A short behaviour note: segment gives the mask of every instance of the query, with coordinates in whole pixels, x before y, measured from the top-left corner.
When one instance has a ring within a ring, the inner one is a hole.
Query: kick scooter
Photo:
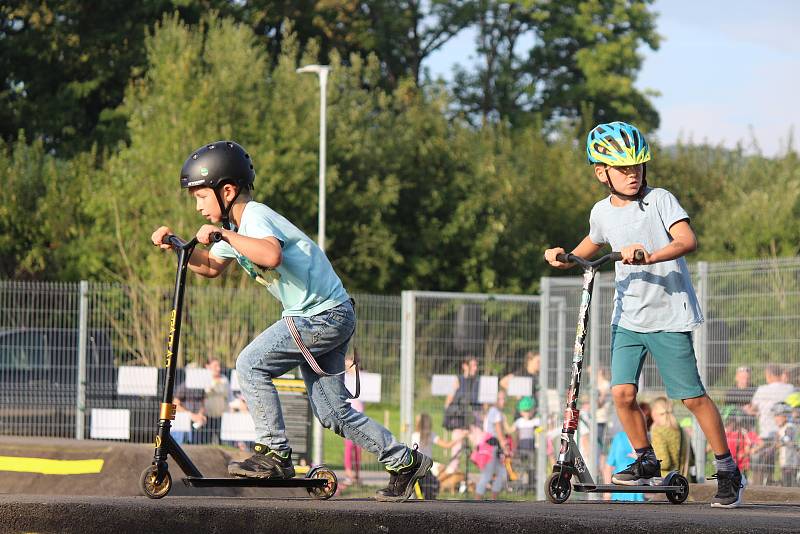
[[[172,479],[168,469],[167,458],[169,454],[187,476],[182,480],[187,487],[259,487],[282,488],[306,488],[311,497],[318,499],[328,499],[335,494],[337,487],[337,478],[334,471],[324,466],[317,466],[310,469],[304,478],[278,479],[269,479],[229,477],[215,478],[204,477],[188,456],[170,434],[171,422],[175,417],[176,406],[173,402],[173,391],[175,379],[176,357],[179,343],[185,282],[189,260],[198,242],[196,237],[187,242],[175,236],[165,236],[164,242],[172,245],[178,257],[178,266],[176,276],[165,363],[166,371],[157,434],[155,438],[155,452],[152,464],[143,471],[140,478],[141,488],[146,496],[153,499],[160,499],[168,494],[172,486]],[[221,233],[216,232],[211,235],[213,242],[221,240]]]
[[[546,491],[548,498],[552,503],[561,504],[569,498],[571,491],[596,493],[607,492],[630,493],[664,493],[669,501],[674,504],[681,504],[687,499],[689,492],[689,484],[687,478],[673,470],[665,476],[661,485],[637,485],[633,486],[610,484],[596,484],[593,479],[574,439],[574,435],[578,427],[579,417],[578,402],[585,342],[588,330],[589,311],[593,290],[595,276],[599,267],[609,262],[622,261],[620,252],[612,252],[592,262],[571,254],[557,254],[556,259],[561,262],[578,264],[583,268],[584,273],[580,308],[573,355],[571,380],[567,396],[563,427],[561,433],[561,444],[558,459],[546,484]],[[643,251],[637,250],[634,257],[640,261],[645,257]]]

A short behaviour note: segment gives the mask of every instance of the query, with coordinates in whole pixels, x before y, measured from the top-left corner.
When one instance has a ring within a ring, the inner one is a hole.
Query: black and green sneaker
[[[661,476],[660,461],[656,459],[655,455],[651,453],[640,456],[625,469],[617,473],[612,476],[612,483],[619,485],[648,485],[653,486],[662,484],[663,480]]]
[[[410,451],[411,455],[411,462],[408,466],[400,468],[396,470],[388,470],[390,475],[390,480],[387,487],[376,492],[376,501],[401,502],[408,500],[414,491],[415,483],[424,476],[429,471],[433,464],[432,459],[419,452],[416,447]]]
[[[239,477],[260,478],[285,479],[294,478],[295,472],[291,457],[291,448],[284,451],[277,451],[269,449],[266,445],[256,443],[254,449],[254,454],[249,458],[241,462],[233,462],[229,464],[228,469],[230,475]]]

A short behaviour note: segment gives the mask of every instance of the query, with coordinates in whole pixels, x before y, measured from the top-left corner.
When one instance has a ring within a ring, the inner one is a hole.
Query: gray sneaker
[[[744,491],[747,484],[747,480],[738,469],[734,472],[728,472],[720,471],[709,478],[716,479],[718,483],[718,490],[711,502],[711,507],[736,508],[742,504]]]
[[[415,447],[411,452],[411,465],[396,471],[390,471],[390,480],[387,487],[376,492],[376,501],[402,502],[408,500],[414,492],[414,488],[417,481],[426,475],[432,466],[432,459],[419,452]]]
[[[240,477],[256,478],[285,479],[294,478],[295,472],[291,457],[291,449],[285,452],[274,451],[263,445],[257,443],[254,448],[255,454],[241,462],[233,462],[229,464],[228,471],[230,475]]]
[[[661,476],[660,461],[656,459],[654,455],[643,455],[638,458],[625,469],[617,473],[612,476],[612,483],[619,485],[633,486],[638,485],[648,485],[653,486],[662,484],[663,480]]]

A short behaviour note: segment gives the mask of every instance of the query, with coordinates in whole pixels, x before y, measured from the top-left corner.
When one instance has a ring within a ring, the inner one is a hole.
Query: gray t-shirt
[[[689,331],[703,323],[703,316],[692,285],[686,261],[682,258],[645,266],[616,263],[614,310],[611,323],[636,332],[654,332],[658,331],[679,332]],[[610,196],[596,203],[590,214],[590,240],[597,245],[610,244],[615,251],[639,242],[651,253],[664,247],[673,240],[668,231],[672,225],[682,220],[688,220],[689,216],[671,192],[658,188],[647,188],[642,203],[635,201],[621,207],[612,206]]]

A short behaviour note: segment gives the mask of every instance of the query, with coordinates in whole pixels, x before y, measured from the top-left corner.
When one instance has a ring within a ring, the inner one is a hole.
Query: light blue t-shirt
[[[658,331],[683,332],[692,330],[703,322],[703,316],[693,287],[685,258],[681,258],[649,265],[626,265],[621,262],[615,264],[615,291],[612,324],[637,332],[654,332]],[[597,245],[610,244],[615,251],[639,242],[651,253],[668,245],[672,240],[668,230],[673,224],[690,218],[676,198],[668,191],[658,188],[647,188],[642,202],[633,201],[622,207],[612,206],[610,196],[596,203],[591,212],[589,239]]]
[[[280,242],[282,249],[282,262],[275,270],[267,269],[257,265],[236,251],[229,243],[222,241],[215,243],[209,251],[219,259],[235,259],[253,279],[265,286],[283,305],[283,316],[298,316],[309,317],[321,313],[347,301],[350,297],[323,251],[301,231],[284,217],[265,205],[251,200],[245,205],[240,225],[237,231],[240,235],[256,238],[274,237]]]

